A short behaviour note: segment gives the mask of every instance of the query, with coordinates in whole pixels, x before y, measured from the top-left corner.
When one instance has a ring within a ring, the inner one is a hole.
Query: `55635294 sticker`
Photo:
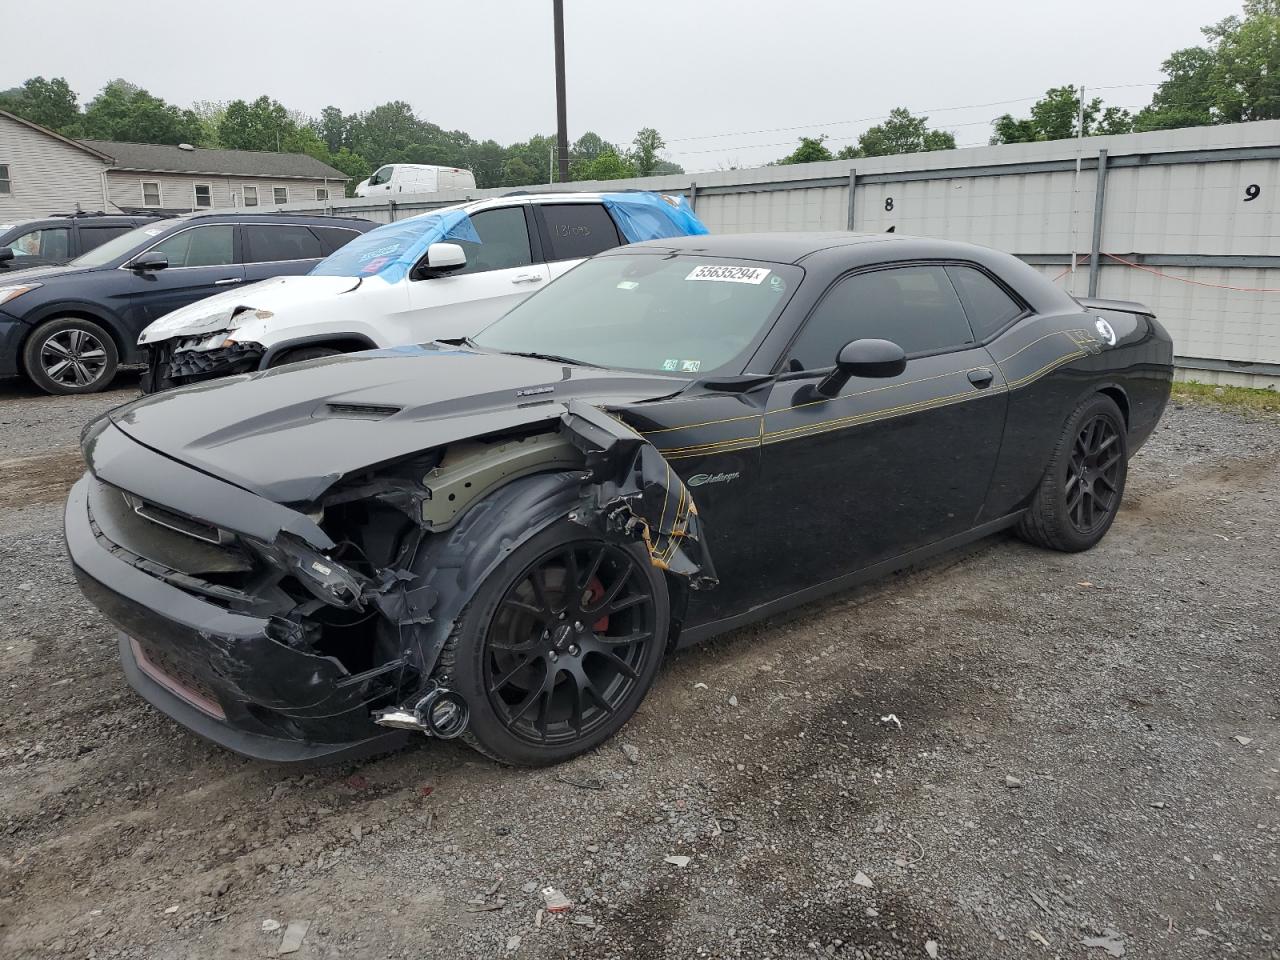
[[[687,275],[686,280],[693,281],[708,281],[744,283],[757,285],[763,282],[772,271],[767,268],[752,267],[724,264],[709,264],[696,267]]]

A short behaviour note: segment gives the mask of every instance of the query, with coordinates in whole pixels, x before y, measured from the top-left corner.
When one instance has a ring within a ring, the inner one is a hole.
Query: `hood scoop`
[[[370,420],[383,420],[401,411],[403,407],[395,406],[354,403],[327,403],[324,408],[326,417],[335,418]]]

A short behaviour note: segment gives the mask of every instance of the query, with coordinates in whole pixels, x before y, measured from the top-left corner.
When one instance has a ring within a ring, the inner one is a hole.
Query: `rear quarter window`
[[[312,226],[311,230],[319,239],[325,256],[329,255],[360,235],[358,231],[346,228]]]
[[[619,246],[622,242],[615,224],[602,204],[547,204],[540,207],[547,232],[550,249],[549,260],[579,259],[589,257],[608,249]]]

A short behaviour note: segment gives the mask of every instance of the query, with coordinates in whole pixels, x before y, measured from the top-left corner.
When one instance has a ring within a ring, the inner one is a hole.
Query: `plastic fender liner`
[[[561,432],[586,455],[586,470],[538,473],[514,479],[467,508],[446,532],[424,536],[408,571],[399,571],[407,600],[411,594],[417,602],[404,605],[405,616],[399,620],[404,655],[418,663],[422,677],[430,676],[457,619],[483,581],[509,553],[553,523],[566,516],[613,539],[643,540],[654,565],[688,582],[690,588],[705,589],[716,585],[715,571],[701,536],[697,511],[689,491],[654,446],[613,416],[588,403],[569,401],[560,420]],[[396,594],[389,592],[381,609],[388,614]],[[430,616],[422,616],[424,601],[430,604]]]
[[[698,512],[691,493],[659,451],[630,427],[596,407],[571,399],[562,420],[562,429],[585,456],[590,477],[571,519],[609,535],[643,540],[654,566],[686,579],[692,589],[710,589],[718,583],[712,561],[703,541]]]

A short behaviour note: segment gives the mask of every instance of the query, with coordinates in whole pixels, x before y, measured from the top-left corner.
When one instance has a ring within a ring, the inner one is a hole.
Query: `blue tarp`
[[[432,243],[458,240],[476,244],[481,242],[466,211],[456,209],[425,214],[379,227],[351,241],[314,267],[310,274],[322,276],[363,277],[378,276],[392,284],[403,280]]]
[[[391,284],[403,280],[432,243],[454,241],[478,244],[482,242],[465,210],[454,209],[426,214],[378,227],[350,242],[314,267],[310,274],[322,276],[362,277],[379,276]],[[645,192],[603,194],[602,199],[627,242],[707,234],[707,230],[683,197]]]
[[[684,197],[646,192],[603,194],[603,203],[608,208],[626,240],[631,243],[649,240],[707,234],[708,230],[697,217]]]

